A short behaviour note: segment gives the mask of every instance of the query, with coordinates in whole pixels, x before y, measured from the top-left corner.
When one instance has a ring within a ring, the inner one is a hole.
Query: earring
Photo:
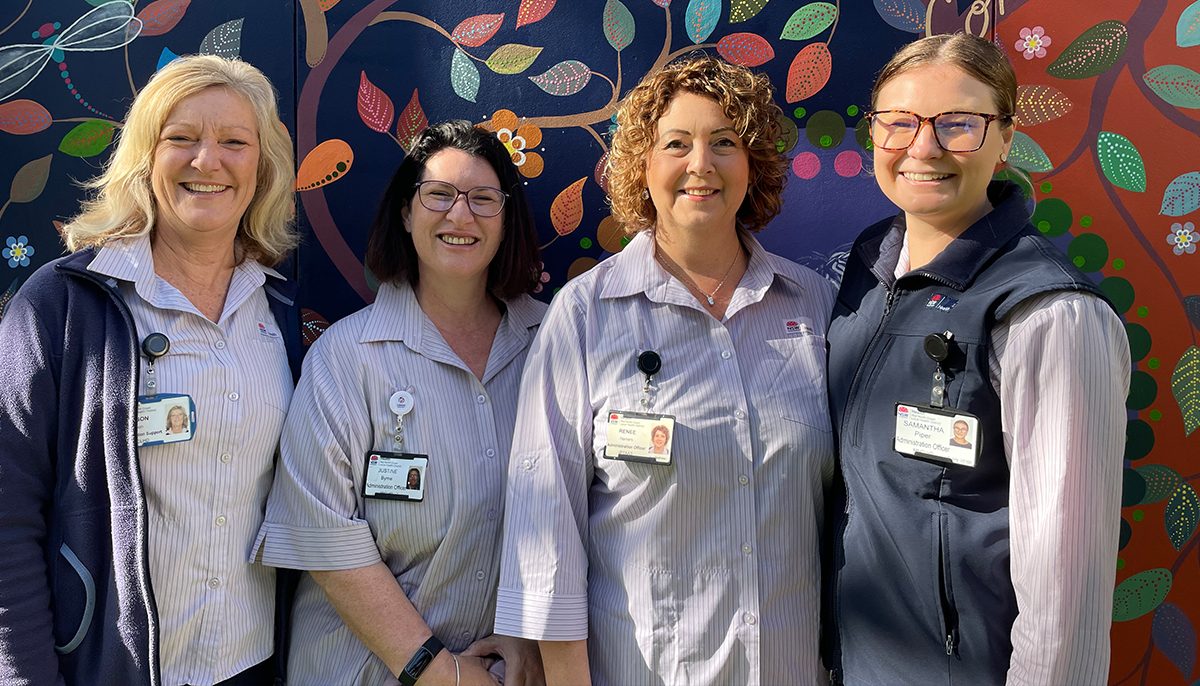
[[[650,196],[650,194],[648,190],[648,188],[644,188],[641,194],[641,198],[644,200],[648,200]]]
[[[1008,157],[1008,153],[1002,153],[999,158],[1001,163],[1003,164],[1007,162]]]

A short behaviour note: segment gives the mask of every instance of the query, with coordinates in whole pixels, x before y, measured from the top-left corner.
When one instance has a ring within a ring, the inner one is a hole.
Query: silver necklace
[[[656,243],[655,248],[655,254],[657,261],[673,275],[679,278],[696,291],[705,296],[708,306],[712,307],[716,305],[715,297],[724,285],[737,261],[741,248],[735,253],[732,261],[717,286],[710,292],[706,292],[698,286],[694,280],[685,273],[681,273],[672,268],[670,264],[670,258],[663,259]]]

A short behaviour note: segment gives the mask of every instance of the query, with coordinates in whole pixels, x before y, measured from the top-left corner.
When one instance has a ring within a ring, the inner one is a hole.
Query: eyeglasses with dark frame
[[[934,131],[936,143],[946,152],[963,153],[978,151],[983,146],[991,122],[996,121],[1006,122],[1012,120],[1012,115],[957,111],[944,112],[927,117],[905,110],[867,111],[864,115],[868,120],[872,145],[882,150],[893,151],[907,150],[914,143],[922,125],[928,121]]]
[[[422,205],[427,209],[434,212],[448,212],[462,195],[466,197],[468,207],[473,214],[480,217],[494,217],[500,214],[503,210],[508,194],[497,188],[485,186],[475,187],[464,191],[447,182],[436,180],[426,180],[415,184],[417,195]]]

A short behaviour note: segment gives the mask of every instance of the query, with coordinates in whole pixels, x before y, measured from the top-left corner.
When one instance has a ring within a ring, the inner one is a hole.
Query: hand
[[[472,656],[465,651],[457,655],[460,677],[459,682],[460,686],[500,686],[503,682],[488,670],[496,660],[490,657]]]
[[[505,686],[544,686],[545,682],[539,650],[535,641],[513,637],[493,634],[475,642],[462,652],[462,656],[483,656],[492,655],[499,656],[501,662],[496,665],[504,667],[501,675]]]

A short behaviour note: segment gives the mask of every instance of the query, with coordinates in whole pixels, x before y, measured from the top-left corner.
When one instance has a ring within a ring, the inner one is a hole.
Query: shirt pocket
[[[826,339],[822,334],[808,333],[800,336],[765,341],[771,352],[771,357],[780,362],[770,368],[771,377],[766,380],[767,389],[764,406],[760,411],[768,421],[777,417],[825,432],[832,432],[828,400],[826,366]]]

